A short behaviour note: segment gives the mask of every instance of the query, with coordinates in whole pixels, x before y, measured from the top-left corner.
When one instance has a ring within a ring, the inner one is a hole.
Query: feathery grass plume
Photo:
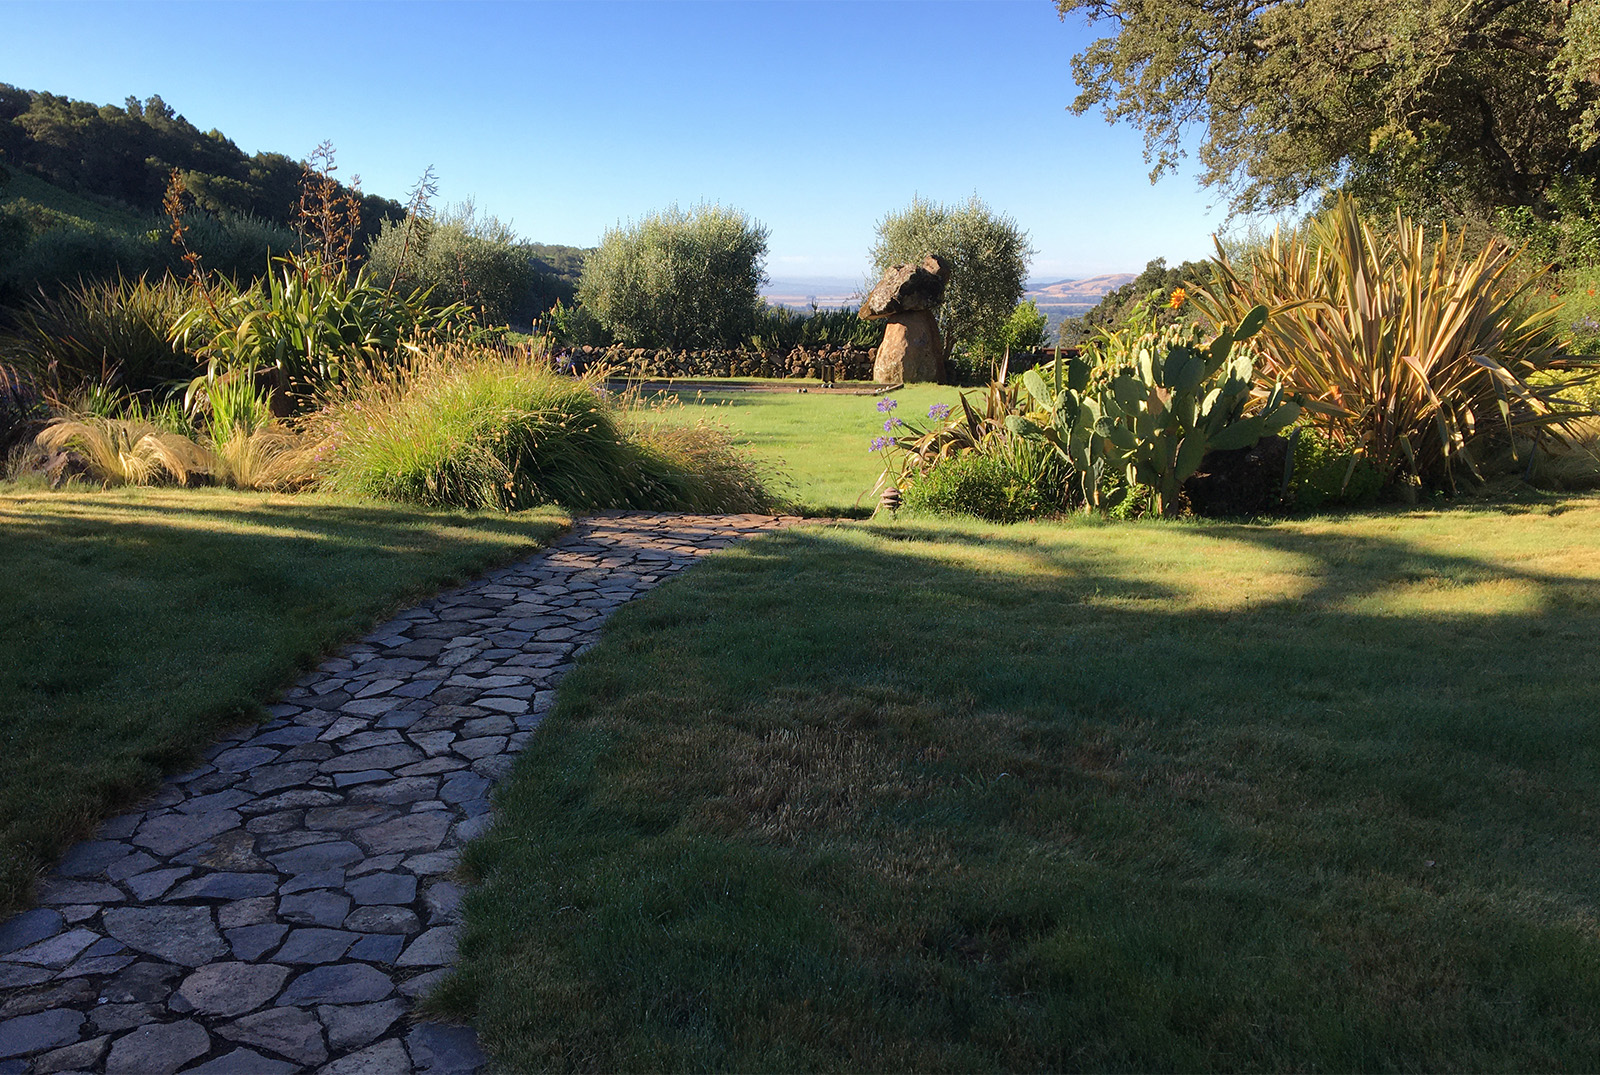
[[[1236,265],[1219,244],[1210,285],[1193,293],[1194,304],[1217,325],[1232,324],[1258,302],[1273,312],[1253,342],[1259,386],[1282,382],[1308,397],[1312,421],[1336,442],[1355,450],[1386,473],[1438,478],[1453,486],[1456,463],[1483,479],[1474,456],[1484,433],[1527,438],[1532,444],[1562,439],[1561,426],[1586,412],[1529,378],[1552,359],[1556,341],[1556,307],[1528,311],[1525,299],[1537,276],[1519,285],[1510,273],[1518,255],[1495,242],[1472,255],[1446,231],[1431,245],[1422,226],[1397,213],[1393,230],[1385,234],[1364,218],[1355,199],[1344,197],[1297,236],[1277,236]]]
[[[405,367],[368,369],[353,377],[350,391],[314,418],[311,425],[326,430],[323,485],[335,491],[436,505],[513,510],[551,502],[585,508],[618,506],[626,500],[621,478],[629,459],[608,408],[586,382],[556,376],[539,366],[505,354],[448,346],[416,357]]]
[[[234,489],[279,490],[303,488],[314,482],[316,458],[308,440],[273,416],[270,390],[261,386],[257,369],[252,365],[221,372],[213,363],[205,376],[192,383],[186,400],[188,413],[205,416],[206,434],[203,442],[211,457],[210,473],[215,480]]]
[[[210,442],[211,474],[215,480],[234,489],[249,490],[293,491],[310,487],[316,480],[317,457],[313,446],[303,436],[277,422],[245,432],[236,431],[222,440]]]
[[[640,497],[663,510],[715,513],[767,513],[783,508],[786,499],[774,492],[778,477],[747,453],[736,446],[727,428],[702,419],[689,426],[646,423],[634,424],[625,432],[629,443],[637,449],[636,480]]]
[[[91,475],[97,480],[109,485],[150,485],[169,478],[181,484],[210,471],[211,463],[208,453],[192,440],[139,419],[114,418],[91,414],[55,418],[36,438],[36,444],[50,451],[74,450],[83,457]]]

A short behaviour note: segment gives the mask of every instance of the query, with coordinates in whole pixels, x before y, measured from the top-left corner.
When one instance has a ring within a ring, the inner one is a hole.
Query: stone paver
[[[547,550],[400,614],[287,689],[264,725],[240,731],[209,750],[206,763],[169,781],[140,811],[105,823],[97,838],[74,846],[39,887],[40,906],[0,924],[0,1074],[75,1070],[116,1072],[474,1072],[485,1063],[471,1029],[408,1020],[411,1004],[450,972],[461,889],[451,878],[461,844],[492,825],[491,790],[553,702],[555,687],[577,654],[594,643],[609,612],[710,552],[797,521],[789,517],[611,514],[585,518]]]

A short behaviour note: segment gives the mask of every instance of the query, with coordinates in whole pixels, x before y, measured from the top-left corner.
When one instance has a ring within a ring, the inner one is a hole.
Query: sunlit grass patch
[[[869,450],[873,436],[882,434],[883,415],[876,410],[877,398],[871,396],[837,395],[797,391],[792,382],[779,382],[783,391],[677,391],[682,407],[663,410],[664,420],[692,423],[708,416],[731,431],[737,444],[747,447],[760,459],[785,471],[794,481],[794,495],[809,513],[826,515],[875,508],[876,502],[871,493],[883,468],[883,458]],[[921,384],[908,386],[893,393],[905,414],[924,414],[933,403],[954,404],[961,388]]]

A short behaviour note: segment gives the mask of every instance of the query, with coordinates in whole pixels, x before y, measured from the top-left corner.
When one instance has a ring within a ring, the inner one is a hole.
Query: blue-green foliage
[[[753,314],[760,306],[759,289],[764,278],[769,230],[740,211],[716,205],[700,205],[687,212],[672,206],[633,223],[609,229],[586,262],[579,288],[580,300],[619,342],[631,347],[697,348],[736,345],[747,337]]]
[[[559,301],[572,301],[576,288],[572,281],[541,269],[532,244],[521,243],[508,226],[491,216],[480,216],[470,202],[434,218],[413,215],[402,221],[387,220],[368,248],[367,269],[374,282],[405,292],[426,290],[436,304],[464,303],[478,311],[486,323],[528,325]]]
[[[1248,447],[1294,423],[1302,409],[1277,385],[1256,414],[1244,415],[1253,382],[1253,361],[1235,347],[1259,331],[1268,314],[1264,305],[1251,308],[1236,329],[1224,325],[1207,345],[1197,326],[1158,328],[1153,318],[1146,333],[1109,337],[1103,376],[1091,384],[1091,368],[1079,359],[1052,367],[1050,382],[1035,369],[1026,372],[1022,381],[1047,420],[1041,424],[1024,415],[1008,415],[1004,422],[1009,433],[1050,444],[1077,471],[1085,499],[1093,507],[1113,506],[1101,496],[1107,480],[1124,471],[1127,484],[1151,488],[1154,510],[1167,516],[1179,512],[1181,486],[1199,467],[1207,452]]]

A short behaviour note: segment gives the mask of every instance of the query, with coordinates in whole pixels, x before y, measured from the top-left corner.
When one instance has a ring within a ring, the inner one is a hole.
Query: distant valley
[[[1101,274],[1086,278],[1049,281],[1027,281],[1024,298],[1032,301],[1049,317],[1052,334],[1065,318],[1081,315],[1093,307],[1107,293],[1134,280],[1136,273]],[[763,298],[769,303],[803,311],[814,303],[823,309],[857,305],[861,300],[864,284],[862,280],[843,277],[775,278],[762,290]]]
[[[1080,279],[1068,279],[1047,283],[1036,281],[1027,281],[1025,297],[1034,301],[1042,307],[1046,304],[1085,304],[1093,306],[1107,293],[1134,280],[1137,275],[1132,273],[1102,275]]]
[[[1051,337],[1055,335],[1063,321],[1088,313],[1107,293],[1135,280],[1136,274],[1131,273],[1105,274],[1087,278],[1058,280],[1052,282],[1030,281],[1026,284],[1025,298],[1034,302],[1041,312],[1047,316]]]

